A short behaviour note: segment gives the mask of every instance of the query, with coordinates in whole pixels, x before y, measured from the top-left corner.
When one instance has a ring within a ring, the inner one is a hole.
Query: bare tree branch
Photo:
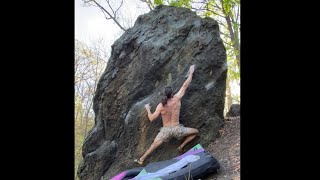
[[[214,11],[209,9],[208,7],[204,8],[192,8],[190,9],[202,11],[207,11],[211,12],[216,15],[222,18],[224,18],[226,17],[222,15],[217,13],[217,12]]]
[[[106,0],[109,7],[113,13],[116,18],[116,15],[113,9],[110,4],[110,1],[108,0]]]
[[[123,4],[123,0],[122,0],[120,5],[115,12],[115,15],[117,13],[120,8]]]
[[[225,27],[223,28],[227,29],[227,27],[224,23],[219,20],[216,20],[220,26]]]
[[[99,8],[102,12],[107,20],[112,19],[111,17],[107,17],[106,13],[101,9]]]
[[[91,6],[99,8],[100,7],[94,4],[89,4],[88,2],[89,6]]]
[[[227,40],[223,40],[224,43],[231,47],[232,47],[232,44],[231,43],[226,41]]]
[[[82,0],[84,4],[82,5],[88,5],[89,6],[94,4],[91,4],[92,0]]]
[[[116,19],[115,16],[113,16],[102,6],[98,3],[97,4],[96,0],[90,0],[92,1],[101,9],[110,16],[110,17],[118,26],[119,27],[124,31],[126,31],[126,29],[121,25],[120,24]]]
[[[211,12],[216,15],[222,18],[225,18],[225,16],[219,14],[212,10],[208,9],[205,9],[210,12]]]
[[[220,10],[221,12],[222,10],[222,8],[218,6],[216,4],[212,6]]]

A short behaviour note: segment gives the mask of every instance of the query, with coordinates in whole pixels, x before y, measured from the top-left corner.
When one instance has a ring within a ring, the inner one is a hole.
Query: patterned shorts
[[[164,142],[168,142],[171,138],[176,137],[174,138],[180,139],[186,136],[187,134],[187,128],[182,125],[183,124],[177,124],[179,125],[171,126],[165,126],[160,129],[160,131],[156,137],[156,139],[160,139],[164,141]]]

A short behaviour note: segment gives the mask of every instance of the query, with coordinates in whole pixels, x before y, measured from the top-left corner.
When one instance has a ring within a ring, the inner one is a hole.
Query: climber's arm
[[[149,104],[146,104],[145,107],[147,111],[149,120],[152,122],[153,121],[160,115],[162,108],[163,108],[162,103],[159,103],[157,106],[157,107],[154,113],[151,113],[151,112],[150,108],[151,109]]]
[[[186,90],[191,82],[193,76],[194,68],[195,65],[191,65],[193,66],[190,66],[188,77],[186,81],[185,81],[180,89],[177,94],[174,95],[180,99],[182,98],[185,93]]]

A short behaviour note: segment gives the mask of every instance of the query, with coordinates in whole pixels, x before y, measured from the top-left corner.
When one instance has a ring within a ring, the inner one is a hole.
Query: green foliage
[[[232,10],[232,9],[234,6],[238,6],[240,5],[240,1],[238,0],[223,0],[223,7],[226,12],[226,14],[233,13]]]
[[[75,167],[74,165],[75,171],[75,177],[77,177],[76,175],[79,164],[81,162],[82,158],[82,146],[84,142],[85,138],[85,136],[84,135],[88,132],[85,132],[85,125],[84,121],[86,120],[80,115],[83,114],[84,114],[85,109],[84,109],[82,104],[78,97],[75,100],[75,114],[78,114],[78,116],[75,120],[75,131],[74,142],[75,140],[74,149],[75,147],[74,156]],[[91,129],[93,127],[94,123],[94,119],[90,119],[92,118],[88,119],[87,130],[87,131]]]
[[[75,160],[74,158],[75,177],[77,177],[76,175],[78,167],[82,159],[82,146],[84,142],[85,138],[84,134],[86,133],[85,131],[85,127],[83,123],[81,121],[84,121],[82,120],[81,120],[81,116],[76,119],[75,120],[75,137],[74,135],[75,140],[74,149],[75,147],[74,156]],[[87,121],[89,122],[88,123],[87,128],[89,130],[93,127],[94,123],[94,121],[95,120],[91,119]],[[78,110],[82,111],[85,109],[80,109]]]
[[[228,14],[229,14],[231,8],[232,0],[223,0],[223,7],[227,15]]]
[[[233,95],[232,98],[232,103],[239,104],[240,104],[240,95],[236,94],[237,95]]]
[[[191,0],[166,0],[166,2],[163,1],[165,0],[154,0],[154,2],[153,0],[154,4],[158,6],[159,5],[164,5],[162,4],[166,5],[178,7],[182,7],[189,8],[190,10],[191,6]]]
[[[170,0],[169,3],[170,6],[181,7],[189,8],[190,9],[191,7],[190,0]]]
[[[239,80],[240,78],[240,72],[238,68],[237,67],[236,62],[237,64],[236,59],[231,60],[233,61],[228,61],[230,62],[229,65],[228,73],[229,71],[229,76],[231,79],[232,80]]]
[[[211,17],[213,13],[209,11],[205,11],[204,14],[205,17]]]
[[[162,5],[164,3],[163,0],[154,0],[154,4],[158,6],[158,5]]]

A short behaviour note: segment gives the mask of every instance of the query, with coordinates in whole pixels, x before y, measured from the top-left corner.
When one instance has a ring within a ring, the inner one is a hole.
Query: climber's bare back
[[[161,115],[163,123],[163,126],[171,126],[178,125],[179,123],[179,117],[181,105],[180,97],[179,99],[177,96],[173,96],[172,98],[168,99],[167,104],[164,106],[163,107],[161,102],[162,109],[161,107]]]
[[[190,83],[192,79],[193,74],[195,65],[191,65],[189,70],[188,77],[183,84],[179,91],[171,98],[167,99],[167,102],[164,107],[162,103],[158,104],[154,113],[151,113],[149,104],[145,104],[145,107],[147,111],[149,120],[152,122],[153,121],[161,114],[162,119],[163,123],[163,126],[174,126],[179,124],[179,117],[181,105],[181,99],[184,95],[186,90]]]

